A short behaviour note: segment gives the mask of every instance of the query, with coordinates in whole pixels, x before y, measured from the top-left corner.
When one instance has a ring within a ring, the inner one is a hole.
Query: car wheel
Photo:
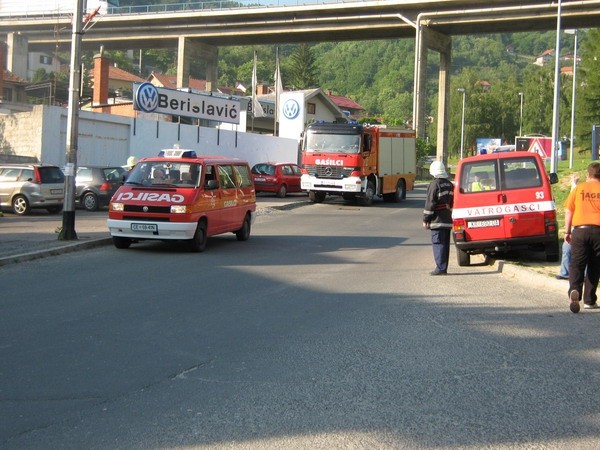
[[[367,187],[363,196],[359,198],[360,204],[363,206],[368,206],[372,205],[375,194],[375,189],[374,184],[370,181],[367,182]]]
[[[202,252],[206,249],[207,239],[207,225],[205,221],[199,222],[195,233],[193,238],[189,241],[189,245],[190,251],[195,252]]]
[[[132,240],[128,238],[119,237],[113,236],[113,242],[114,246],[118,249],[127,249],[130,247]]]
[[[54,206],[46,208],[49,213],[51,214],[55,214],[59,213],[62,209],[62,206]]]
[[[94,211],[98,210],[99,205],[98,204],[98,199],[96,195],[92,192],[87,192],[83,195],[81,203],[87,211]]]
[[[13,198],[12,203],[12,208],[14,213],[18,215],[25,215],[29,213],[31,209],[28,200],[23,195],[18,195]]]
[[[458,265],[462,267],[471,265],[470,264],[470,255],[466,252],[458,248],[456,248],[457,258]]]
[[[237,240],[240,241],[245,241],[249,239],[251,230],[251,221],[250,216],[251,215],[247,214],[244,220],[243,224],[241,228],[235,232]]]
[[[286,197],[287,193],[287,188],[285,184],[282,184],[279,188],[276,193],[276,195],[278,198],[282,198]]]

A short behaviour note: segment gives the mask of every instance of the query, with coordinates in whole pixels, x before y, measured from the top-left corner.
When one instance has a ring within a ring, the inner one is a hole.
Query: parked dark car
[[[123,167],[117,166],[103,167],[105,166],[82,166],[78,168],[76,178],[76,204],[84,208],[89,211],[95,211],[102,207],[107,206],[112,196],[121,185],[123,180],[123,176],[127,171]]]
[[[0,205],[4,208],[10,206],[14,213],[20,215],[28,214],[32,208],[45,209],[50,213],[57,213],[62,210],[64,198],[64,175],[60,168],[52,165],[30,164],[0,164]]]
[[[275,193],[278,197],[282,198],[286,196],[288,192],[301,192],[300,182],[301,174],[300,168],[296,164],[290,163],[260,163],[253,166],[251,171],[253,180],[255,186],[256,192],[270,192]]]

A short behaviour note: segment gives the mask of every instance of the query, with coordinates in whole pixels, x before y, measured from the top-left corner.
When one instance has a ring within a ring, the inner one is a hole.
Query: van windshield
[[[196,187],[200,178],[202,165],[196,163],[192,163],[175,161],[148,161],[138,163],[128,177],[125,184],[131,185],[154,186],[174,186],[186,188],[192,188]]]

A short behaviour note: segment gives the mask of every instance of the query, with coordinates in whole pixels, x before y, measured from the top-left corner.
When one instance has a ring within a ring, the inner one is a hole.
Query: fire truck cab
[[[209,236],[230,232],[234,233],[239,241],[248,240],[255,217],[256,204],[255,191],[248,163],[239,159],[216,156],[197,156],[194,151],[175,149],[162,150],[158,157],[144,158],[139,161],[110,201],[107,224],[115,246],[120,249],[127,249],[132,243],[144,240],[183,240],[188,242],[190,250],[197,252],[204,251]]]

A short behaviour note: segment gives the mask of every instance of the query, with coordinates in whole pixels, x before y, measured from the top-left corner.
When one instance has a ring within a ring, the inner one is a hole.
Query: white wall
[[[90,164],[107,165],[124,165],[130,154],[139,158],[157,155],[161,149],[170,148],[177,144],[182,148],[194,150],[200,155],[216,155],[231,156],[246,160],[252,165],[259,162],[271,161],[282,162],[298,162],[297,150],[298,144],[296,140],[256,134],[156,121],[80,111],[79,120],[77,155],[78,165]],[[36,106],[31,113],[20,113],[7,116],[0,116],[0,128],[4,142],[12,155],[36,156],[41,162],[63,166],[66,161],[67,113],[65,108],[46,106]],[[0,162],[10,152],[0,149]]]

